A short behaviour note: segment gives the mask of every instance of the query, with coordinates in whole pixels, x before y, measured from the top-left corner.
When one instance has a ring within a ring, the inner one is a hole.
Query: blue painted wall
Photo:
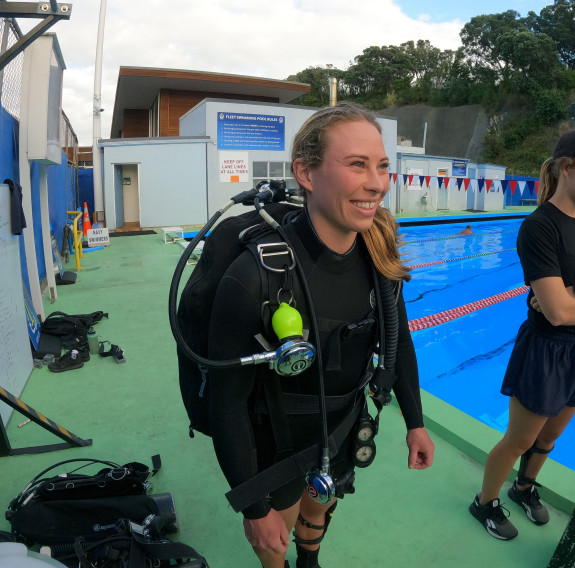
[[[64,229],[67,217],[67,210],[78,210],[78,177],[75,169],[67,164],[67,156],[63,151],[61,165],[47,165],[49,205],[49,219],[59,248],[62,249]],[[12,116],[0,107],[0,182],[10,178],[20,184],[20,178],[18,157],[19,145],[19,122]],[[34,239],[36,246],[36,259],[40,280],[46,277],[41,231],[41,222],[39,180],[39,165],[32,161],[30,169],[34,231]],[[23,237],[20,237],[20,246],[22,266],[22,273],[25,283],[29,283],[25,259]],[[31,220],[27,220],[27,224],[31,227]],[[91,193],[93,202],[93,188]]]
[[[507,190],[505,196],[505,205],[521,205],[522,199],[537,199],[533,183],[527,183],[522,195],[518,186],[514,194],[512,194],[511,189]],[[505,180],[510,181],[521,181],[534,182],[540,179],[536,177],[520,176],[506,175]]]

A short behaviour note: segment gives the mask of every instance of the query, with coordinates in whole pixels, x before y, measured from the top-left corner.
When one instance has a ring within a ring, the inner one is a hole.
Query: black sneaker
[[[86,337],[80,336],[76,336],[71,342],[70,346],[70,350],[74,349],[78,351],[81,359],[84,363],[90,360],[90,354],[88,341]]]
[[[477,494],[474,501],[469,508],[470,513],[482,524],[490,535],[501,540],[510,540],[516,537],[518,534],[516,527],[508,520],[504,512],[499,499],[495,499],[484,505],[480,504],[480,494]]]
[[[516,479],[508,492],[508,496],[515,502],[520,505],[525,509],[527,516],[534,524],[539,525],[546,524],[549,520],[549,513],[545,505],[540,500],[538,492],[534,485],[524,490],[519,490],[517,487],[517,481]]]
[[[59,357],[52,363],[48,365],[48,369],[53,372],[62,372],[66,371],[80,368],[84,365],[84,361],[82,359],[78,350],[72,349],[64,354],[63,356]]]

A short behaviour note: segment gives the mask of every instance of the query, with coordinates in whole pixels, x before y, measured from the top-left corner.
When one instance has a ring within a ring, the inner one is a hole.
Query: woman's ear
[[[293,171],[297,181],[298,181],[299,185],[309,191],[313,191],[311,179],[310,174],[310,168],[301,158],[297,158],[293,163]]]

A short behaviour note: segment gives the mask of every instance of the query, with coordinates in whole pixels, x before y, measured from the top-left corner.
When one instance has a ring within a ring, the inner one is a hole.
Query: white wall
[[[202,224],[206,222],[207,201],[206,190],[206,139],[156,138],[152,139],[134,139],[106,140],[101,143],[104,148],[104,194],[106,221],[107,227],[113,230],[117,228],[115,204],[115,192],[124,192],[122,187],[115,188],[114,166],[129,164],[138,166],[140,210],[140,226],[147,227]]]

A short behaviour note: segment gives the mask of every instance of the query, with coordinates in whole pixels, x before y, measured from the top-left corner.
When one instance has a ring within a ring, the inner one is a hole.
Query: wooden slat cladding
[[[170,90],[162,89],[160,96],[160,136],[179,136],[179,119],[187,112],[206,98],[215,98],[277,103],[279,100],[275,97],[244,96],[235,94],[213,93],[201,91],[188,91]]]
[[[299,91],[303,94],[308,93],[310,89],[308,84],[272,79],[246,76],[221,74],[198,71],[193,71],[151,68],[129,67],[120,67],[119,76],[125,76],[173,79],[204,81],[215,81],[219,83],[239,84],[256,86],[263,88],[288,88],[295,91]]]
[[[126,109],[124,112],[124,130],[121,137],[125,138],[149,137],[149,110],[143,109]]]

